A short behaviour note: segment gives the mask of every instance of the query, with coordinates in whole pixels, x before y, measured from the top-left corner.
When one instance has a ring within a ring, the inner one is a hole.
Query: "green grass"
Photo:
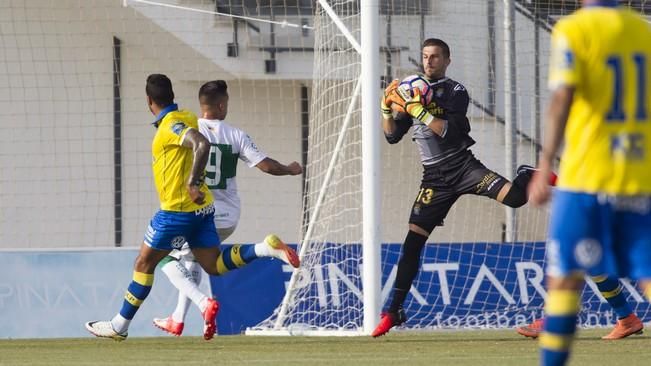
[[[416,365],[488,366],[537,365],[538,355],[537,342],[520,337],[512,331],[444,331],[423,333],[394,333],[378,339],[367,337],[278,337],[220,336],[208,342],[196,337],[131,338],[121,343],[109,340],[89,338],[77,339],[23,340],[0,340],[0,365],[67,365],[136,365],[140,366],[161,365],[371,365],[411,366]],[[582,330],[577,341],[570,365],[583,365],[630,366],[651,364],[651,340],[646,336],[636,336],[620,341],[603,341],[599,337],[607,333],[606,329]]]

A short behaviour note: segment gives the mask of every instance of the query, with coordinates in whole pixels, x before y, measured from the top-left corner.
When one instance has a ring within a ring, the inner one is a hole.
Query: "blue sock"
[[[142,303],[145,300],[149,293],[153,284],[154,274],[150,274],[134,271],[132,281],[129,285],[125,295],[122,307],[119,314],[128,320],[132,319]]]
[[[257,254],[255,252],[255,245],[233,245],[230,249],[223,251],[220,255],[217,261],[217,268],[220,275],[234,269],[240,268],[258,258]]]
[[[548,296],[545,307],[545,312],[546,316],[542,333],[539,338],[540,354],[540,366],[557,366],[564,365],[568,358],[576,327],[577,315],[580,308],[580,292],[571,290],[550,290]]]
[[[617,278],[604,275],[591,277],[596,284],[600,292],[611,306],[619,319],[624,318],[632,314],[632,310],[626,299],[625,295],[623,292],[623,287]]]

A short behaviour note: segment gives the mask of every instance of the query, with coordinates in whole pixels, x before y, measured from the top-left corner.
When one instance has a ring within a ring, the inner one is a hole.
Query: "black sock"
[[[428,237],[417,233],[410,230],[407,235],[402,248],[402,255],[398,264],[398,268],[393,290],[393,297],[388,311],[395,313],[401,308],[416,276],[420,265],[420,258],[422,250],[426,242]]]

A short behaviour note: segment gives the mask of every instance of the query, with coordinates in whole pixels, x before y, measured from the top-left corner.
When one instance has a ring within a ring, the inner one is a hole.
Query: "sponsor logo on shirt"
[[[204,216],[209,214],[214,213],[215,209],[214,210],[214,205],[210,204],[194,211],[196,217],[197,216]]]

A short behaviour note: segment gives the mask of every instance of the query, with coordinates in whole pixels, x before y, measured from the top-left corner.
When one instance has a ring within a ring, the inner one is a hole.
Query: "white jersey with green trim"
[[[211,147],[208,162],[206,168],[206,182],[214,197],[215,215],[215,225],[218,229],[237,226],[240,215],[240,199],[238,193],[236,181],[236,170],[238,159],[243,161],[250,167],[254,167],[268,156],[261,152],[249,136],[243,131],[220,120],[211,120],[200,118],[198,122],[200,132],[209,140]]]

